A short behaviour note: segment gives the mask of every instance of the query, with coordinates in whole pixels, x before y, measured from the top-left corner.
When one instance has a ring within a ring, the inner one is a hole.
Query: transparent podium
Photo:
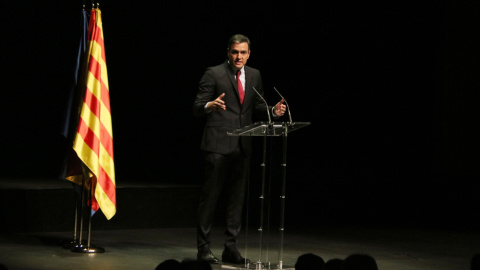
[[[293,269],[293,266],[284,268],[283,259],[284,226],[285,212],[286,174],[287,142],[287,137],[289,133],[304,127],[310,125],[310,122],[293,122],[258,122],[240,129],[233,130],[226,133],[230,136],[250,136],[263,137],[263,154],[261,168],[262,179],[261,180],[260,206],[259,235],[259,253],[258,260],[244,266],[248,269]],[[270,213],[269,208],[265,216],[266,197],[265,190],[271,187],[266,188],[267,137],[281,137],[282,149],[282,154],[280,163],[281,169],[280,193],[279,195],[280,199],[279,206],[280,204],[279,237],[278,260],[276,265],[269,262],[268,247],[268,240],[265,244],[264,233],[264,228],[265,218],[269,218]]]

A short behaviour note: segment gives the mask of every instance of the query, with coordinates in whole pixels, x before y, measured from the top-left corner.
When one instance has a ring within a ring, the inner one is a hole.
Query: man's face
[[[238,70],[240,69],[246,64],[250,54],[250,49],[249,51],[248,43],[244,42],[242,43],[234,43],[232,44],[230,49],[227,53],[230,64],[234,70]]]

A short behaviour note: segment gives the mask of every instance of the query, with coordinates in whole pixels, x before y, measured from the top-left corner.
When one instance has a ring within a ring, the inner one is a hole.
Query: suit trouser
[[[242,220],[242,212],[245,199],[246,185],[250,170],[250,157],[245,157],[239,149],[232,154],[226,155],[209,152],[205,152],[205,182],[202,191],[198,211],[197,238],[197,246],[199,249],[205,246],[209,248],[211,230],[218,201],[221,195],[225,197],[226,203],[226,217],[225,246],[231,246],[236,244],[238,236],[240,232]]]

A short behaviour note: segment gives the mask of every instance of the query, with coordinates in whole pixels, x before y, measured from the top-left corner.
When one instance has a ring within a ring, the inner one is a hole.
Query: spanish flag
[[[73,148],[79,158],[85,165],[88,168],[91,179],[90,187],[93,188],[94,198],[92,198],[92,211],[102,210],[107,219],[111,219],[116,214],[116,190],[114,164],[112,126],[109,90],[102,23],[101,16],[101,11],[98,9],[92,9],[89,24],[89,45],[88,49],[86,83],[85,95],[81,108],[77,132],[73,144]]]

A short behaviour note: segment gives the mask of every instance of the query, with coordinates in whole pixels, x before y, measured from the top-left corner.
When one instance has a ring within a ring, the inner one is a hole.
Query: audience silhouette
[[[212,266],[208,262],[191,259],[186,259],[181,262],[182,270],[212,270]]]
[[[378,267],[375,260],[372,256],[365,254],[354,254],[350,255],[343,261],[341,270],[378,270]]]
[[[313,253],[306,253],[299,256],[295,264],[295,270],[379,270],[375,259],[371,255],[358,253],[349,255],[344,259],[334,258],[325,262],[323,258]],[[174,259],[168,259],[159,264],[154,270],[212,270],[212,266],[208,262],[191,259],[186,259],[181,262]],[[480,270],[480,254],[474,254],[471,260],[470,266],[470,270]],[[0,264],[0,270],[7,269],[6,267]]]
[[[182,269],[180,262],[176,260],[172,259],[168,259],[159,264],[155,269],[156,270],[178,270]]]
[[[341,270],[342,268],[341,269],[343,261],[343,260],[338,258],[334,258],[327,261],[323,267],[322,270]]]
[[[344,259],[334,258],[325,262],[323,258],[313,253],[306,253],[299,256],[295,264],[295,270],[379,270],[375,259],[371,255],[358,253],[349,255]],[[208,262],[191,259],[185,259],[180,262],[174,259],[168,259],[159,264],[154,270],[212,270],[212,266]],[[471,260],[470,266],[470,270],[480,270],[480,254],[474,254]],[[0,264],[0,270],[7,269],[6,267]]]
[[[305,253],[307,254],[300,255],[297,259],[296,263],[295,264],[295,270],[321,270],[326,262],[321,257],[312,253]]]
[[[471,270],[480,270],[480,254],[476,254],[474,255],[473,256],[471,260],[470,269]]]
[[[199,261],[191,259],[186,259],[181,262],[178,261],[173,259],[168,259],[159,264],[155,269],[156,270],[212,270],[212,269],[211,265],[207,262],[203,261]]]
[[[362,254],[358,253],[349,255],[347,258],[343,259],[336,258],[328,260],[326,263],[323,258],[315,254],[311,253],[306,253],[299,256],[295,264],[295,270],[378,270],[377,264],[374,258],[367,254]],[[474,257],[472,260],[472,268],[475,262],[477,266],[480,261],[480,254],[479,257]],[[480,270],[479,268],[473,268],[470,270]]]

